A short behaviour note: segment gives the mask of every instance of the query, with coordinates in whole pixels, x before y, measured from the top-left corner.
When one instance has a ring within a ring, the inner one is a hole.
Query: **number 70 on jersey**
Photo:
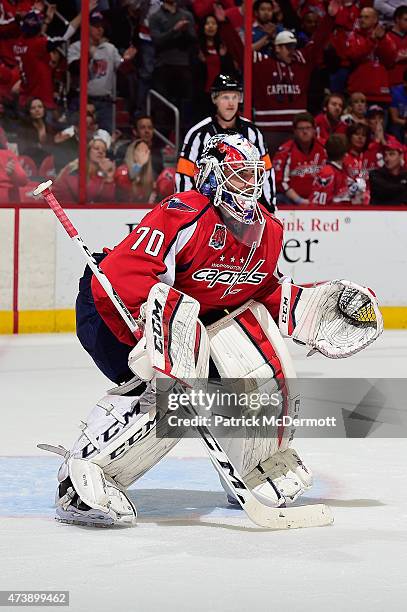
[[[164,233],[159,230],[155,229],[151,231],[150,227],[144,226],[136,228],[135,233],[140,235],[130,249],[135,250],[141,245],[144,247],[144,252],[149,255],[156,257],[159,253],[164,242]]]

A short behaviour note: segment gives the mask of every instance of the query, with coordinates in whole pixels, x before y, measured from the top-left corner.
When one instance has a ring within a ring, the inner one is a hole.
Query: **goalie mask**
[[[209,139],[197,164],[198,171],[195,177],[197,189],[204,195],[208,197],[215,206],[219,207],[220,214],[226,226],[239,241],[249,246],[260,243],[265,223],[258,202],[261,196],[265,177],[265,163],[261,161],[259,152],[255,146],[239,134],[219,134]]]

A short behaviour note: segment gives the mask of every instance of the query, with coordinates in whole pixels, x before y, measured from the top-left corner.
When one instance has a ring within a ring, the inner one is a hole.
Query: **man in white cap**
[[[334,19],[341,6],[340,0],[330,0],[328,7],[328,13],[325,18],[321,20],[320,25],[310,42],[301,50],[297,50],[297,39],[294,33],[288,30],[284,30],[277,35],[274,41],[274,57],[268,57],[258,52],[253,52],[253,105],[255,109],[255,124],[263,131],[271,153],[275,152],[280,144],[291,136],[292,122],[295,115],[306,110],[309,85],[312,70],[319,64],[324,48],[327,44],[335,23]],[[221,38],[234,55],[236,60],[242,65],[243,59],[243,46],[237,34],[227,21],[217,12],[217,18],[221,20]]]

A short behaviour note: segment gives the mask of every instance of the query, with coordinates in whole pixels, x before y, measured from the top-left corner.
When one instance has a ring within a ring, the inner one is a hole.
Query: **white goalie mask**
[[[260,243],[265,223],[258,201],[262,194],[265,177],[265,163],[261,161],[258,149],[250,142],[239,134],[219,134],[209,139],[201,157],[197,163],[198,171],[195,178],[197,188],[201,193],[209,198],[214,205],[218,207],[225,224],[239,241],[249,246]]]

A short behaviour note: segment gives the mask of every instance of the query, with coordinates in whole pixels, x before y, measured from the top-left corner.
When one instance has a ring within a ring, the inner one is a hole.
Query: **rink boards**
[[[347,278],[375,289],[382,307],[387,328],[407,328],[407,293],[405,279],[407,256],[405,244],[407,233],[407,214],[403,211],[368,210],[289,210],[277,213],[285,228],[284,246],[279,269],[301,283],[338,278]],[[0,333],[70,331],[74,329],[74,305],[78,284],[84,265],[81,254],[71,242],[52,213],[48,209],[37,208],[12,207],[0,209]],[[144,209],[89,208],[84,210],[76,208],[67,210],[69,216],[92,251],[101,251],[104,246],[112,248],[129,233],[148,211]]]

